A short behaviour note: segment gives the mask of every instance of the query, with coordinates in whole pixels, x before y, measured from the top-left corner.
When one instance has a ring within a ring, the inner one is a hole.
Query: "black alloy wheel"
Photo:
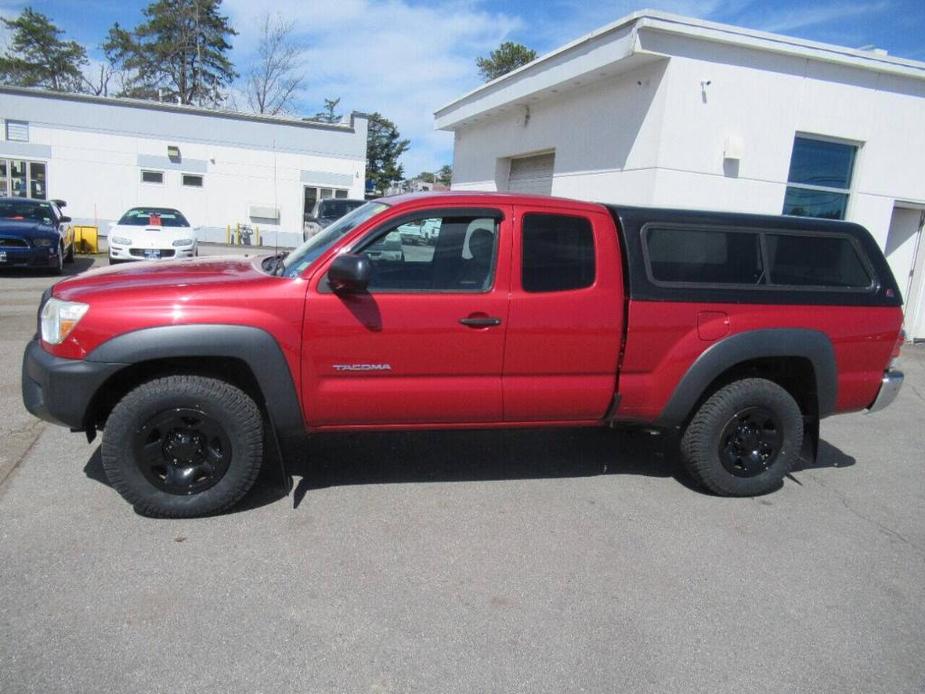
[[[220,424],[200,410],[189,408],[175,408],[155,414],[136,431],[133,442],[136,462],[147,480],[157,488],[170,494],[189,495],[204,491],[218,482],[226,473],[233,455],[232,445],[228,435]]]
[[[725,426],[719,440],[719,455],[724,468],[734,475],[740,477],[753,477],[766,471],[775,461],[781,449],[783,438],[780,420],[773,412],[763,407],[748,407],[736,413]]]

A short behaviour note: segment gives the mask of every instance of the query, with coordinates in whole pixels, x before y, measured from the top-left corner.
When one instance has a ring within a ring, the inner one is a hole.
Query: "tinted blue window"
[[[789,215],[833,219],[844,219],[848,198],[847,194],[813,190],[795,187],[787,187],[783,210],[783,214]]]
[[[792,184],[802,184],[847,189],[850,185],[856,150],[854,146],[832,142],[796,137],[794,143],[788,180]]]

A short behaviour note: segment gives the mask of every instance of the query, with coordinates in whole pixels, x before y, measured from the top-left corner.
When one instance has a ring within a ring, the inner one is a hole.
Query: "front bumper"
[[[46,421],[79,430],[86,429],[89,424],[87,417],[93,398],[105,381],[113,374],[126,365],[119,363],[92,362],[55,357],[43,349],[38,339],[34,338],[27,346],[23,357],[21,386],[24,405],[29,412]]]
[[[892,369],[885,371],[883,376],[878,394],[875,400],[867,410],[868,413],[873,413],[885,408],[893,402],[897,396],[901,388],[905,376],[902,372]]]
[[[0,251],[0,269],[7,268],[42,268],[57,267],[58,263],[57,247],[19,247],[1,246]]]
[[[116,244],[110,244],[109,249],[109,255],[110,259],[121,261],[145,261],[170,260],[194,257],[196,254],[196,245],[189,246],[153,249],[130,246],[124,246]],[[158,251],[158,257],[154,258],[150,257],[146,257],[146,252]]]

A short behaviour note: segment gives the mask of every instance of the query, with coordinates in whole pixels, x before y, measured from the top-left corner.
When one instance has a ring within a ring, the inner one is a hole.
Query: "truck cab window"
[[[359,251],[369,258],[373,266],[373,276],[368,288],[372,292],[406,291],[481,292],[489,290],[492,285],[497,248],[498,224],[496,219],[467,216],[414,219],[382,231]]]
[[[579,217],[543,214],[526,214],[523,219],[522,286],[526,292],[549,292],[579,289],[591,286],[595,278],[594,237],[589,219]]]

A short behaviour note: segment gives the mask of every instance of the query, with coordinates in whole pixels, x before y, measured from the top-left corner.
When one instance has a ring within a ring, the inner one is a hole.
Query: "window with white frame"
[[[164,171],[141,170],[141,179],[143,183],[164,184]]]
[[[199,188],[203,187],[204,180],[202,175],[192,174],[182,174],[182,185],[188,187],[195,187]]]
[[[27,161],[12,159],[0,159],[0,197],[29,197],[35,199],[47,199],[47,168],[45,162]]]
[[[783,209],[783,214],[844,220],[849,198],[852,176],[858,149],[856,145],[803,135],[796,135],[794,142]]]

